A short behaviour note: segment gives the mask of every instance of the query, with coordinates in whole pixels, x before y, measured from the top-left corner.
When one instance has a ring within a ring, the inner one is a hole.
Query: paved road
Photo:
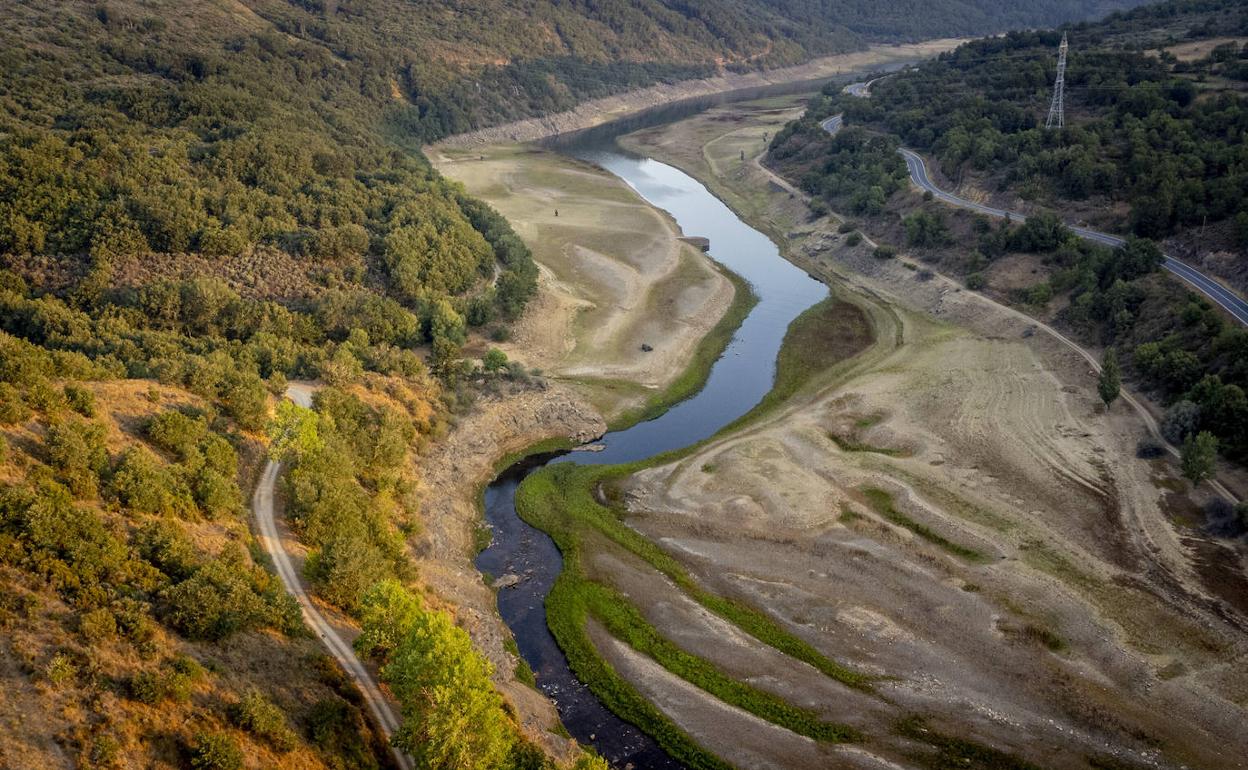
[[[389,740],[401,725],[399,717],[349,643],[342,638],[316,607],[283,545],[275,520],[274,492],[276,481],[281,470],[281,463],[269,460],[255,490],[253,505],[260,541],[272,560],[276,571],[286,588],[298,601],[305,622],[319,637],[324,645],[354,682],[366,701],[373,716]],[[313,388],[307,384],[290,383],[286,396],[301,406],[311,407]],[[414,770],[413,760],[393,746],[392,751],[398,766],[404,770]]]
[[[1248,326],[1248,301],[1200,271],[1173,257],[1165,255],[1163,267],[1226,311],[1240,323]],[[971,201],[940,189],[930,179],[925,161],[917,152],[907,148],[899,148],[906,162],[912,183],[924,190],[932,193],[933,197],[948,204],[998,218],[1007,218],[1020,223],[1026,221],[1025,215]],[[1120,247],[1126,243],[1122,238],[1079,226],[1067,225],[1072,232],[1084,239],[1112,247]],[[844,88],[845,93],[866,98],[873,81],[850,84]],[[843,116],[836,115],[824,120],[820,125],[830,134],[834,134],[843,127]]]

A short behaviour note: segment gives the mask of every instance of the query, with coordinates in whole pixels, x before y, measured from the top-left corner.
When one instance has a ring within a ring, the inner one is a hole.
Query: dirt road
[[[351,646],[324,617],[309,594],[306,586],[287,551],[276,522],[274,498],[276,481],[283,467],[280,462],[269,460],[254,493],[253,506],[259,540],[272,560],[275,569],[283,584],[299,603],[304,621],[313,631],[355,684],[366,701],[373,716],[388,739],[399,729],[400,719],[395,709],[380,689],[369,670],[355,654]],[[306,383],[290,383],[285,395],[300,406],[311,407],[314,387]],[[414,766],[411,759],[396,748],[391,748],[398,766],[404,770],[412,770]]]

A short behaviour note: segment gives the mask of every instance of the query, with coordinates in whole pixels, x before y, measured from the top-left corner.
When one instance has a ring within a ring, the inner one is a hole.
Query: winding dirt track
[[[280,462],[269,460],[255,490],[252,506],[256,521],[259,540],[272,560],[275,570],[286,588],[298,601],[304,621],[320,638],[323,644],[355,684],[366,702],[374,718],[388,740],[399,729],[400,718],[363,662],[356,656],[352,647],[327,620],[317,607],[285,547],[275,519],[275,484],[283,466]],[[311,407],[314,388],[306,383],[291,383],[285,395],[300,406]],[[404,770],[414,770],[412,759],[393,746],[391,750],[398,766]]]

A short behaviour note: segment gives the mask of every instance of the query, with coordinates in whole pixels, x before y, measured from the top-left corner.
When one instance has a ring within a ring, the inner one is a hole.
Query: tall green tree
[[[1120,368],[1116,351],[1112,347],[1104,353],[1101,372],[1098,382],[1098,393],[1107,408],[1119,397],[1121,388],[1121,377]]]
[[[371,592],[365,597],[366,617],[372,619],[375,644],[376,621],[394,611],[408,628],[380,671],[402,706],[403,723],[393,739],[394,745],[412,755],[418,766],[438,770],[501,767],[513,744],[516,734],[503,709],[503,704],[490,679],[492,668],[488,661],[473,649],[468,633],[455,626],[447,614],[436,611],[413,612],[412,604],[396,597],[393,585],[378,595]],[[366,634],[371,629],[366,619]],[[380,608],[379,601],[390,605]]]
[[[1183,475],[1196,485],[1214,475],[1218,446],[1218,440],[1214,435],[1206,431],[1202,431],[1185,439],[1181,451],[1181,467]]]

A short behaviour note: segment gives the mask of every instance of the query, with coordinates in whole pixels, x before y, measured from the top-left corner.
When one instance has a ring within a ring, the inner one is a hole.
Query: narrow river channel
[[[650,203],[670,213],[686,235],[710,238],[710,256],[750,282],[760,299],[713,368],[703,390],[660,417],[602,437],[603,450],[531,457],[504,471],[485,491],[485,516],[493,531],[493,542],[476,560],[478,570],[496,576],[513,573],[524,577],[521,583],[498,593],[499,612],[514,634],[521,654],[535,672],[539,687],[557,704],[563,722],[576,740],[592,745],[616,767],[655,770],[682,767],[640,730],[612,714],[574,675],[546,624],[544,601],[563,565],[552,539],[519,519],[513,499],[518,486],[528,474],[549,463],[611,464],[629,462],[688,445],[710,436],[752,407],[772,388],[775,360],[787,327],[801,312],[827,296],[827,288],[784,259],[774,243],[742,221],[696,180],[669,165],[623,153],[610,138],[597,137],[592,142],[563,147],[561,151],[598,165],[621,178]],[[663,340],[638,340],[659,346]]]

